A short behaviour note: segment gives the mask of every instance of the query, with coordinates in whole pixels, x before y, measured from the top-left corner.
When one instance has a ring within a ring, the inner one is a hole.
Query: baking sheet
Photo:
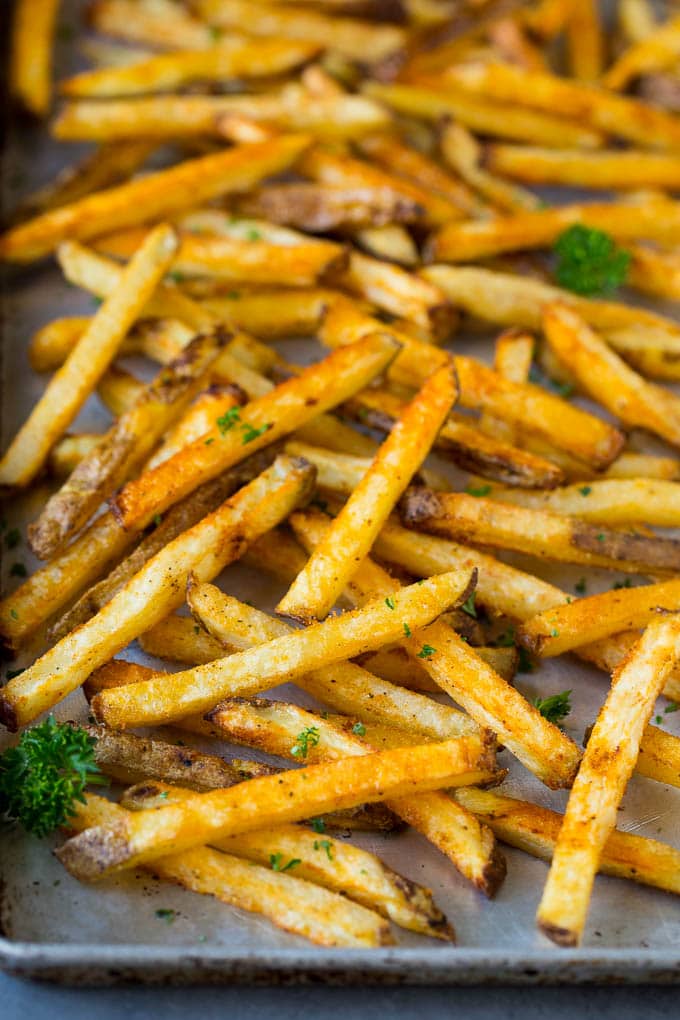
[[[546,864],[506,847],[509,874],[494,902],[487,902],[458,875],[448,860],[413,831],[394,836],[354,835],[351,840],[377,853],[393,868],[429,887],[457,930],[457,947],[394,929],[399,945],[387,950],[327,950],[280,931],[264,919],[150,879],[149,875],[130,875],[90,887],[74,881],[51,855],[47,843],[13,831],[0,833],[0,966],[19,974],[81,984],[133,979],[151,982],[320,980],[347,983],[366,981],[425,983],[630,981],[680,982],[680,899],[613,878],[597,878],[583,945],[579,950],[559,950],[537,933],[533,919],[547,871]],[[94,301],[65,283],[53,265],[6,271],[2,284],[1,424],[3,448],[41,392],[45,381],[31,371],[26,358],[27,341],[35,329],[57,316],[92,313]],[[50,142],[44,129],[13,121],[8,127],[3,166],[4,209],[77,157],[77,147]],[[519,674],[517,684],[530,698],[573,688],[573,710],[564,727],[578,742],[595,716],[606,691],[606,676],[568,657],[547,662],[531,675]],[[680,791],[635,776],[620,811],[619,827],[680,846]],[[271,610],[282,592],[278,583],[236,564],[219,579],[224,590]],[[566,792],[550,793],[505,752],[500,762],[511,769],[504,791],[561,810],[565,807]],[[65,3],[56,57],[60,75],[74,67],[73,29],[81,3]],[[44,500],[46,488],[4,507],[8,525],[23,530]],[[584,570],[525,561],[529,569],[571,591]],[[5,593],[18,583],[9,573],[16,560],[35,567],[24,542],[17,550],[2,549],[2,582]],[[110,419],[94,399],[78,417],[73,430],[103,431]],[[88,709],[79,691],[56,709],[56,717],[84,719]],[[307,361],[320,356],[322,349],[305,341],[281,345],[289,358]],[[489,358],[491,341],[477,336],[466,341],[456,337],[456,349]],[[590,571],[589,593],[610,586],[616,576]],[[313,706],[313,701],[297,690],[281,688],[274,693]],[[663,717],[666,729],[680,734],[680,713]],[[173,923],[156,918],[159,907],[176,911]],[[134,645],[123,656],[151,663]]]

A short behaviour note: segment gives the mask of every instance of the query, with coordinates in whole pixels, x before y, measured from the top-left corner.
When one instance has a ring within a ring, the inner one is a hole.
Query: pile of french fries
[[[479,893],[492,898],[506,875],[501,842],[551,862],[537,914],[538,929],[561,946],[579,944],[597,871],[680,894],[680,849],[616,829],[617,810],[633,774],[680,788],[680,738],[650,720],[660,697],[663,720],[680,699],[680,540],[654,531],[680,525],[680,398],[667,383],[680,380],[680,325],[668,315],[637,306],[634,295],[680,298],[680,18],[671,7],[664,22],[646,0],[619,0],[615,27],[605,27],[597,0],[184,0],[95,0],[76,44],[91,66],[53,85],[52,48],[59,14],[57,0],[17,0],[10,75],[13,96],[59,140],[95,143],[90,155],[22,202],[0,239],[0,259],[22,265],[54,257],[66,281],[101,302],[90,317],[51,319],[29,340],[27,356],[46,388],[0,458],[2,497],[49,492],[25,539],[43,564],[0,600],[0,638],[24,666],[0,690],[0,720],[15,733],[80,689],[89,703],[98,766],[126,789],[119,801],[88,795],[56,855],[72,875],[89,882],[138,866],[329,947],[392,944],[395,926],[453,942],[454,927],[427,890],[337,834],[337,830],[418,830]],[[603,671],[602,705],[583,749],[514,680],[520,658],[537,661],[571,652]],[[585,297],[557,287],[550,274],[550,247],[574,223],[605,231],[631,254],[628,297]],[[285,586],[274,617],[212,582],[239,559]],[[563,816],[500,790],[509,756],[566,800]],[[457,350],[456,333],[498,329],[493,366]],[[109,409],[112,424],[103,435],[69,431],[83,406],[94,399]],[[570,593],[541,578],[546,563],[578,564],[584,576]],[[287,338],[317,339],[317,358],[305,367],[284,356]],[[588,595],[587,581],[624,573],[643,581]],[[318,709],[263,695],[292,681]],[[176,742],[169,728],[216,744],[212,754]],[[598,190],[594,199],[565,190],[547,205],[541,185]],[[258,751],[255,759],[225,759],[223,741]],[[123,656],[134,641],[157,663],[146,667]],[[156,366],[150,383],[129,372],[130,358]]]

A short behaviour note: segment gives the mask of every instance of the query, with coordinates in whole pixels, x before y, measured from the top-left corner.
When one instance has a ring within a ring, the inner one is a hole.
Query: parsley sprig
[[[46,721],[24,732],[18,744],[0,755],[0,813],[9,820],[18,822],[28,831],[39,837],[47,835],[74,815],[76,802],[85,803],[84,790],[88,784],[104,785],[108,782],[95,763],[94,755],[95,739],[84,730],[66,723],[58,724],[51,715]]]
[[[537,697],[534,701],[534,705],[543,716],[550,722],[558,724],[571,713],[571,707],[570,697],[573,690],[567,690],[558,694],[550,696],[544,699]]]
[[[625,282],[632,257],[627,251],[619,248],[608,233],[581,224],[574,224],[562,233],[553,247],[557,257],[556,280],[563,287],[581,295],[611,294]]]
[[[320,732],[317,726],[309,726],[302,730],[297,736],[295,744],[291,748],[291,754],[297,758],[306,758],[308,754],[310,747],[317,747],[320,741]]]

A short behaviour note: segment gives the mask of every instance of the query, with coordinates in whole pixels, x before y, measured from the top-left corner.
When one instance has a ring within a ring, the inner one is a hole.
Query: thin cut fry
[[[487,158],[486,153],[471,133],[462,124],[452,121],[446,123],[441,131],[440,144],[442,155],[448,164],[458,172],[465,181],[493,206],[505,211],[517,211],[523,209],[537,209],[541,201],[530,192],[513,185],[490,172],[488,168],[495,169]],[[520,146],[519,150],[524,151],[525,146]],[[554,150],[546,149],[548,153]]]
[[[569,62],[573,77],[584,82],[596,82],[600,77],[605,60],[603,31],[599,13],[599,5],[597,0],[571,0],[570,11],[565,27]]]
[[[600,150],[596,152],[494,144],[484,149],[484,164],[489,170],[529,184],[558,184],[570,186],[619,190],[636,190],[642,188],[656,188],[674,191],[680,187],[680,155],[650,152],[642,150]]]
[[[12,95],[18,99],[27,110],[38,116],[46,116],[49,111],[52,89],[51,83],[53,38],[60,0],[17,0],[13,14],[10,53],[10,88]]]
[[[680,18],[676,17],[670,19],[625,51],[607,70],[602,79],[602,83],[606,88],[616,91],[623,91],[632,80],[648,72],[663,70],[676,64],[680,55]]]
[[[43,466],[51,447],[67,428],[114,357],[126,333],[149,299],[170,263],[176,249],[177,239],[172,228],[161,225],[151,231],[123,273],[118,287],[97,312],[88,328],[61,368],[53,378],[0,462],[0,485],[23,487],[29,484]]]
[[[550,870],[537,915],[538,928],[559,945],[571,946],[578,944],[584,927],[593,881],[607,839],[615,828],[617,809],[635,765],[641,738],[665,679],[680,655],[680,620],[676,615],[651,622],[637,645],[613,677],[611,690],[592,731],[579,772],[574,783],[556,845]]]

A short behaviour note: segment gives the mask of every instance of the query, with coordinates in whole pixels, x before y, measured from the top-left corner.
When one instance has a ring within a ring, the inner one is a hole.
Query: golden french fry
[[[421,208],[416,201],[388,188],[366,185],[328,187],[308,182],[270,185],[244,198],[238,207],[245,215],[259,217],[275,223],[288,225],[314,233],[345,227],[382,227],[389,224],[417,222],[422,216]]]
[[[177,244],[176,235],[170,227],[161,225],[151,231],[123,273],[118,287],[99,309],[88,328],[50,383],[0,462],[0,485],[23,487],[29,484],[44,464],[51,447],[72,421],[116,354],[123,338],[155,289],[172,258]]]
[[[184,532],[153,556],[95,616],[56,644],[30,667],[4,687],[0,699],[0,719],[11,729],[24,725],[78,687],[91,672],[140,634],[181,604],[188,574],[193,568],[203,580],[212,578],[241,553],[248,542],[271,527],[288,514],[298,501],[308,497],[313,474],[308,465],[280,457],[269,469],[193,527]]]
[[[596,82],[600,78],[605,60],[603,31],[597,0],[572,0],[570,12],[565,25],[567,48],[571,72],[575,79],[585,82]]]
[[[398,223],[391,222],[382,226],[365,226],[354,233],[354,242],[365,251],[379,259],[407,267],[412,267],[420,264],[420,255],[411,234],[402,226]]]
[[[643,74],[665,69],[676,64],[680,55],[680,17],[671,18],[624,51],[621,55],[607,70],[602,77],[602,86],[615,91],[623,91],[632,80]]]
[[[29,526],[28,533],[30,546],[41,559],[48,559],[87,521],[101,503],[124,481],[139,470],[163,433],[186,409],[203,384],[226,341],[225,332],[219,331],[213,334],[200,335],[185,348],[181,355],[156,377],[130,411],[120,417],[93,451],[82,460],[69,479],[49,500],[37,520]]]
[[[491,827],[500,840],[543,860],[551,860],[563,820],[561,815],[542,806],[508,797],[493,791],[485,791],[474,788],[460,788],[455,795],[457,800]],[[680,894],[680,852],[664,843],[627,832],[614,829],[609,835],[604,845],[599,863],[600,872]]]
[[[443,368],[434,373],[407,407],[378,451],[372,465],[363,477],[324,538],[277,607],[279,613],[307,622],[314,617],[324,617],[333,606],[360,560],[368,553],[381,526],[429,452],[436,436],[457,397],[456,380],[451,369]]]
[[[370,80],[363,85],[364,94],[385,103],[398,113],[434,121],[449,117],[454,118],[475,133],[537,144],[561,147],[571,143],[574,147],[594,148],[600,146],[602,137],[599,131],[571,120],[524,108],[473,95],[464,88],[458,88],[447,80],[431,83],[426,78],[424,84],[384,84]]]
[[[110,825],[96,826],[71,839],[56,852],[69,872],[80,878],[93,879],[216,839],[295,821],[359,803],[380,801],[388,797],[401,798],[430,790],[489,781],[494,775],[494,757],[475,736],[445,742],[396,749],[249,780],[247,798],[236,788],[195,795],[180,804],[129,816]]]
[[[641,244],[633,244],[628,247],[631,258],[627,280],[630,285],[642,293],[665,299],[676,300],[680,297],[680,259],[675,252],[659,251]],[[664,357],[668,352],[656,351],[652,348],[649,352],[641,351],[630,352],[628,356],[633,364],[637,364],[645,373],[657,378],[664,378]],[[673,358],[669,354],[666,367],[667,378],[677,379],[678,370]],[[656,355],[656,363],[649,364],[644,359]]]
[[[105,190],[39,216],[0,235],[0,258],[9,261],[31,261],[49,253],[66,239],[86,240],[99,234],[155,220],[172,214],[188,206],[202,203],[230,192],[247,191],[267,176],[284,170],[294,162],[308,145],[308,138],[302,135],[284,135],[262,144],[237,147],[183,163],[116,187]]]
[[[502,377],[518,383],[526,383],[529,378],[535,347],[534,336],[517,328],[505,330],[495,341],[494,368]],[[485,433],[514,444],[519,437],[517,430],[503,421],[487,413],[482,413],[480,421],[480,429]]]
[[[71,98],[110,98],[154,92],[173,91],[196,82],[222,82],[229,78],[264,77],[285,73],[312,59],[318,52],[318,46],[312,43],[284,39],[268,38],[255,42],[237,38],[226,38],[205,52],[178,51],[161,54],[129,66],[107,67],[79,73],[60,82],[60,92]]]
[[[445,123],[441,131],[440,146],[443,158],[472,187],[487,201],[501,210],[514,212],[523,209],[535,209],[539,207],[539,199],[530,192],[516,186],[488,171],[486,152],[471,133],[461,124],[454,121]],[[548,153],[554,150],[546,149]],[[523,151],[525,147],[518,147]]]
[[[212,708],[221,698],[237,695],[250,695],[320,667],[358,655],[395,640],[401,630],[400,611],[417,621],[429,622],[452,604],[466,597],[472,579],[470,575],[454,572],[406,589],[402,593],[398,612],[392,611],[380,600],[360,611],[330,618],[305,630],[286,635],[262,646],[173,675],[160,681],[154,680],[103,693],[93,700],[93,709],[98,718],[115,728],[140,725],[153,721],[167,721]],[[151,624],[167,613],[155,614]]]
[[[225,646],[216,641],[190,618],[171,613],[139,637],[140,646],[147,654],[163,659],[190,665],[202,664],[223,657]]]
[[[637,645],[613,677],[610,692],[594,726],[569,798],[537,916],[538,928],[557,944],[569,946],[578,944],[584,925],[594,878],[607,839],[615,828],[617,809],[635,765],[642,735],[667,676],[680,655],[680,618],[673,616],[658,619],[649,624]]]
[[[677,190],[680,185],[680,155],[630,150],[603,150],[592,152],[494,144],[484,149],[484,165],[494,172],[531,184],[561,184],[569,186],[621,190],[647,188]]]
[[[641,740],[639,753],[635,768],[637,773],[662,783],[676,787],[680,787],[680,739],[656,726],[646,725]],[[677,702],[672,702],[667,706],[666,711],[676,711],[678,706]]]
[[[98,433],[76,433],[64,435],[55,445],[50,452],[47,462],[47,467],[49,474],[60,480],[65,480],[77,466],[98,444],[102,440],[102,435]]]
[[[19,0],[14,7],[11,37],[9,81],[11,94],[31,113],[41,117],[48,115],[51,100],[52,88],[51,80],[53,39],[59,6],[58,0]]]
[[[673,457],[662,457],[630,451],[624,451],[609,467],[603,474],[604,478],[635,480],[642,479],[673,481],[680,479],[680,462]]]
[[[91,317],[76,317],[60,318],[49,322],[33,334],[30,341],[28,352],[31,366],[34,371],[39,372],[51,371],[60,366],[76,344],[91,322]]]
[[[191,16],[188,11],[180,7],[171,0],[96,0],[90,9],[89,18],[92,28],[103,34],[135,43],[141,43],[154,49],[206,50],[215,47],[217,33],[203,21]]]
[[[386,367],[398,351],[398,344],[386,333],[366,338],[361,349],[353,347],[352,351],[338,351],[262,397],[247,404],[241,411],[217,417],[217,427],[136,481],[128,483],[118,495],[112,505],[119,521],[125,529],[143,527],[157,513],[161,512],[204,482],[284,435],[295,430],[315,416],[346,399]]]
[[[667,389],[646,381],[622,361],[619,357],[588,325],[574,310],[556,303],[548,306],[544,314],[544,325],[547,342],[559,359],[569,366],[586,392],[590,393],[625,424],[648,429],[675,445],[680,445],[680,400]]]

